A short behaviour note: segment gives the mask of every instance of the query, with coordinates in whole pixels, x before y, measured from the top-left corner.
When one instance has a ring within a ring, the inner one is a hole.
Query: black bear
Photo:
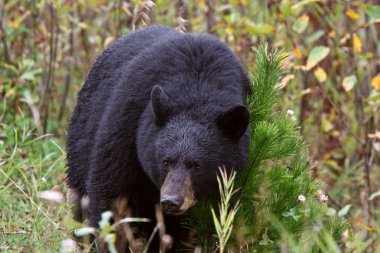
[[[89,205],[84,218],[89,220],[90,225],[97,226],[101,213],[110,208],[112,201],[121,196],[128,198],[128,205],[132,212],[132,216],[154,218],[154,204],[160,203],[168,221],[172,218],[177,225],[167,223],[167,231],[177,238],[178,234],[174,229],[181,220],[180,216],[196,204],[198,200],[217,194],[217,173],[220,166],[237,170],[243,167],[247,160],[249,141],[249,132],[248,127],[250,114],[245,105],[245,101],[252,88],[246,73],[230,49],[216,38],[206,34],[184,34],[163,26],[150,26],[118,39],[99,56],[92,68],[78,97],[78,101],[69,125],[67,140],[67,181],[69,189],[77,195],[77,200],[88,195]]]

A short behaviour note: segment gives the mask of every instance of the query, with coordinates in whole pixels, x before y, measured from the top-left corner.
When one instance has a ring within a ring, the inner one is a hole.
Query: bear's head
[[[243,104],[235,104],[223,108],[207,104],[202,109],[189,107],[184,108],[177,104],[173,104],[169,95],[165,92],[163,87],[156,85],[152,90],[150,96],[150,102],[140,121],[137,138],[137,149],[139,161],[146,173],[160,192],[160,202],[164,212],[175,215],[184,213],[201,199],[217,194],[217,176],[218,168],[224,166],[229,170],[237,170],[243,167],[247,160],[249,137],[248,125],[250,116],[249,112]]]

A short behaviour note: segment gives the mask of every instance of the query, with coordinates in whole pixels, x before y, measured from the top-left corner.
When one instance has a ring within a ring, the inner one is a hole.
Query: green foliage
[[[285,59],[286,55],[279,56],[279,52],[272,52],[270,56],[265,55],[258,52],[258,50],[262,50],[269,51],[267,44],[264,49],[256,49],[256,64],[261,67],[256,67],[256,70],[252,74],[253,89],[254,95],[250,97],[248,101],[248,105],[251,110],[251,122],[255,127],[257,123],[262,122],[271,117],[273,112],[273,108],[278,98],[278,87],[276,87],[280,80],[282,73],[280,70],[280,65],[284,59]]]
[[[50,253],[59,251],[61,240],[69,237],[69,231],[64,220],[69,212],[68,204],[62,202],[64,187],[64,154],[60,146],[60,140],[47,135],[36,136],[35,129],[30,127],[30,119],[18,116],[14,119],[17,124],[12,127],[4,124],[0,124],[0,159],[0,229],[2,233],[0,240],[0,252],[41,252],[48,248]],[[60,198],[43,198],[42,193],[46,191],[56,194]]]

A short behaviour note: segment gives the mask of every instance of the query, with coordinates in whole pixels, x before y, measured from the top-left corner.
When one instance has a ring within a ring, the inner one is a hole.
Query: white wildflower
[[[38,192],[38,197],[42,199],[48,200],[49,201],[62,202],[64,199],[64,197],[62,193],[55,191],[51,191],[47,190],[49,191]]]
[[[294,114],[294,111],[292,110],[287,110],[287,114],[291,116],[295,115]]]
[[[328,200],[328,196],[324,194],[322,194],[319,196],[319,200],[322,202],[327,202]]]
[[[79,252],[79,250],[76,245],[75,241],[71,239],[66,239],[61,242],[61,247],[60,252],[65,253],[70,253]]]
[[[304,202],[306,199],[307,198],[303,195],[299,195],[298,198],[299,201]]]
[[[342,235],[343,239],[348,239],[350,235],[349,232],[349,231],[347,228],[343,233]]]

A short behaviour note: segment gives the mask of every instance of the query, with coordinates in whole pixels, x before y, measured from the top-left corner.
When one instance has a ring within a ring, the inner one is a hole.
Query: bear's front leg
[[[109,209],[110,209],[110,201],[106,201],[104,196],[103,195],[98,193],[93,192],[90,194],[89,192],[89,204],[88,206],[86,218],[88,219],[88,225],[92,227],[99,227],[99,222],[101,219],[101,214]]]
[[[109,190],[111,189],[110,184],[118,182],[107,181],[103,179],[108,177],[104,174],[105,170],[99,170],[95,169],[89,172],[88,179],[86,183],[86,190],[89,201],[85,219],[88,219],[88,224],[92,227],[99,227],[99,222],[101,218],[101,214],[111,208],[111,203],[113,195]]]

